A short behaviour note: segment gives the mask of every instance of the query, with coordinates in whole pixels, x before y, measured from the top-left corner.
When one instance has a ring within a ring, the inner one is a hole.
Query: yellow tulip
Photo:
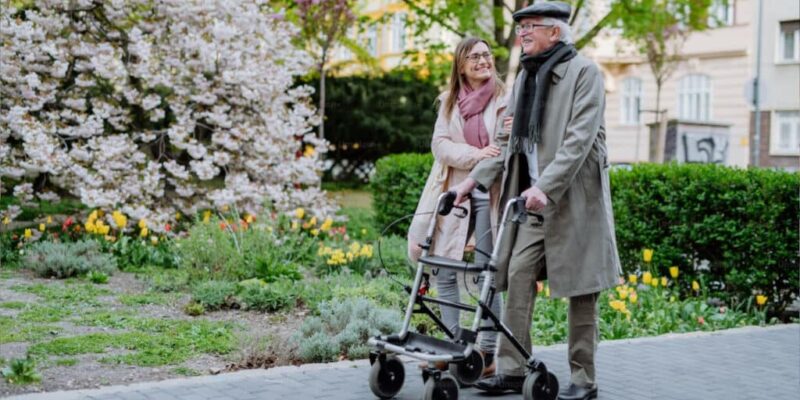
[[[309,226],[316,226],[317,222],[317,220],[316,216],[313,216],[308,222]]]
[[[31,229],[25,229],[24,233],[24,237],[27,239],[31,238],[32,237],[32,233]]]
[[[628,297],[629,293],[627,289],[625,289],[618,291],[619,297],[622,300],[626,299]]]
[[[295,217],[302,220],[305,214],[305,210],[302,208],[297,208],[295,211]]]
[[[651,285],[653,288],[657,288],[659,285],[659,279],[657,278],[653,278],[651,281]]]
[[[112,214],[112,218],[118,228],[123,229],[126,227],[127,223],[127,218],[122,212],[118,211],[114,211]]]
[[[652,274],[649,272],[645,272],[642,277],[642,282],[646,285],[651,284],[652,278]]]
[[[629,296],[629,301],[633,304],[637,302],[638,298],[638,294],[634,291],[635,292],[631,292]]]
[[[155,245],[158,243],[158,237],[154,235],[150,237],[151,241],[152,244]]]
[[[314,236],[318,236],[318,235],[320,231],[317,229],[313,229],[309,232]]]
[[[299,225],[298,224],[295,220],[293,223],[292,221],[291,229],[293,230],[297,230]]]
[[[644,249],[643,252],[643,260],[648,263],[652,261],[653,251],[652,249]]]
[[[700,286],[698,282],[696,281],[692,281],[692,290],[696,292],[698,292],[700,290]]]
[[[669,270],[670,276],[674,279],[678,277],[679,275],[679,269],[677,266],[673,266],[669,268]]]
[[[320,227],[320,231],[326,232],[332,227],[333,221],[330,217],[327,217],[324,221],[322,225]]]
[[[304,150],[303,155],[305,157],[311,157],[315,154],[315,150],[313,146],[309,145],[306,145]]]
[[[767,296],[763,295],[757,295],[756,297],[756,301],[757,305],[762,306],[765,304],[767,300]]]
[[[254,216],[247,214],[245,218],[245,222],[248,222],[246,223],[251,224],[254,220]]]
[[[48,216],[46,222],[48,224],[52,224],[53,220],[52,221],[52,216]]]
[[[211,211],[210,210],[206,210],[203,214],[203,220],[202,218],[203,223],[208,223],[210,219],[211,215]]]
[[[668,282],[667,278],[666,277],[662,277],[661,280],[661,286],[666,287]]]
[[[181,213],[179,212],[177,212],[175,216],[175,220],[178,221],[181,219]]]
[[[140,229],[144,229],[147,228],[147,223],[145,219],[140,219],[139,223],[138,221],[138,226]]]
[[[45,225],[44,223],[40,223],[38,229],[39,227],[39,231],[44,232],[46,228],[45,229]]]
[[[638,280],[638,279],[637,275],[633,274],[629,274],[628,279],[630,284],[635,285],[637,284]]]
[[[88,219],[89,221],[94,222],[94,220],[96,220],[98,216],[98,212],[96,209],[89,214]]]
[[[148,228],[145,227],[141,229],[140,234],[141,237],[145,237],[148,236],[149,231]]]
[[[7,216],[3,218],[3,224],[6,225],[10,224],[10,222],[11,222],[9,217]]]

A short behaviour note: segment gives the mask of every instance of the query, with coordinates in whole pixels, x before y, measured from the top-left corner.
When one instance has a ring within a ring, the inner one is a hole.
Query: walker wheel
[[[523,390],[522,392],[524,400],[554,400],[558,397],[559,385],[557,379],[554,374],[549,372],[545,375],[538,371],[532,373],[527,376],[523,384]]]
[[[471,355],[466,360],[456,363],[450,363],[449,367],[449,371],[461,386],[470,385],[472,384],[481,378],[484,366],[484,361],[482,356],[479,351],[476,350],[471,352]]]
[[[443,375],[438,379],[431,378],[426,381],[424,388],[422,400],[457,400],[459,387],[455,379],[447,375]]]
[[[388,357],[382,361],[378,358],[372,365],[369,378],[369,386],[373,393],[378,397],[382,399],[390,399],[396,395],[400,390],[404,382],[405,373],[403,364],[396,357]]]

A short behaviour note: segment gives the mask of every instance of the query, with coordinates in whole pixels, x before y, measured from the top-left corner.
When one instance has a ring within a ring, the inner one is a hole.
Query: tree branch
[[[454,33],[460,37],[464,37],[466,34],[453,27],[449,24],[443,19],[434,15],[421,7],[412,0],[403,0],[403,2],[416,12],[417,12],[435,22],[441,26]]]

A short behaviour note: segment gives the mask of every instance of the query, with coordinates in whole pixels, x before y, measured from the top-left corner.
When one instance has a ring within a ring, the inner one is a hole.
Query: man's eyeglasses
[[[485,58],[488,62],[491,62],[493,58],[492,54],[488,52],[483,52],[485,53],[477,53],[471,54],[466,57],[469,61],[473,63],[477,63],[479,62],[481,58]]]
[[[532,23],[528,24],[518,25],[515,27],[515,31],[517,35],[528,32],[532,32],[536,27],[553,27],[553,25],[547,24],[539,24]]]

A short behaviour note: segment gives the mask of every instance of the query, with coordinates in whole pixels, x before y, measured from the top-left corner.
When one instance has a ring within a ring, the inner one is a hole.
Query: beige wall
[[[683,60],[662,87],[660,109],[667,110],[665,118],[669,119],[678,118],[678,92],[680,79],[689,74],[703,74],[709,76],[711,89],[710,122],[715,123],[730,124],[730,132],[727,164],[743,166],[748,164],[748,140],[750,107],[745,97],[745,86],[753,74],[749,57],[752,50],[751,18],[747,8],[756,2],[749,0],[737,0],[734,25],[693,34],[681,49]],[[625,125],[620,122],[622,81],[628,77],[636,77],[642,80],[642,109],[656,110],[656,84],[646,60],[633,54],[631,47],[610,36],[605,42],[600,42],[591,55],[604,68],[607,92],[606,126],[610,160],[614,162],[628,162],[647,161],[650,147],[647,124],[655,120],[655,113],[642,113],[642,125]]]

